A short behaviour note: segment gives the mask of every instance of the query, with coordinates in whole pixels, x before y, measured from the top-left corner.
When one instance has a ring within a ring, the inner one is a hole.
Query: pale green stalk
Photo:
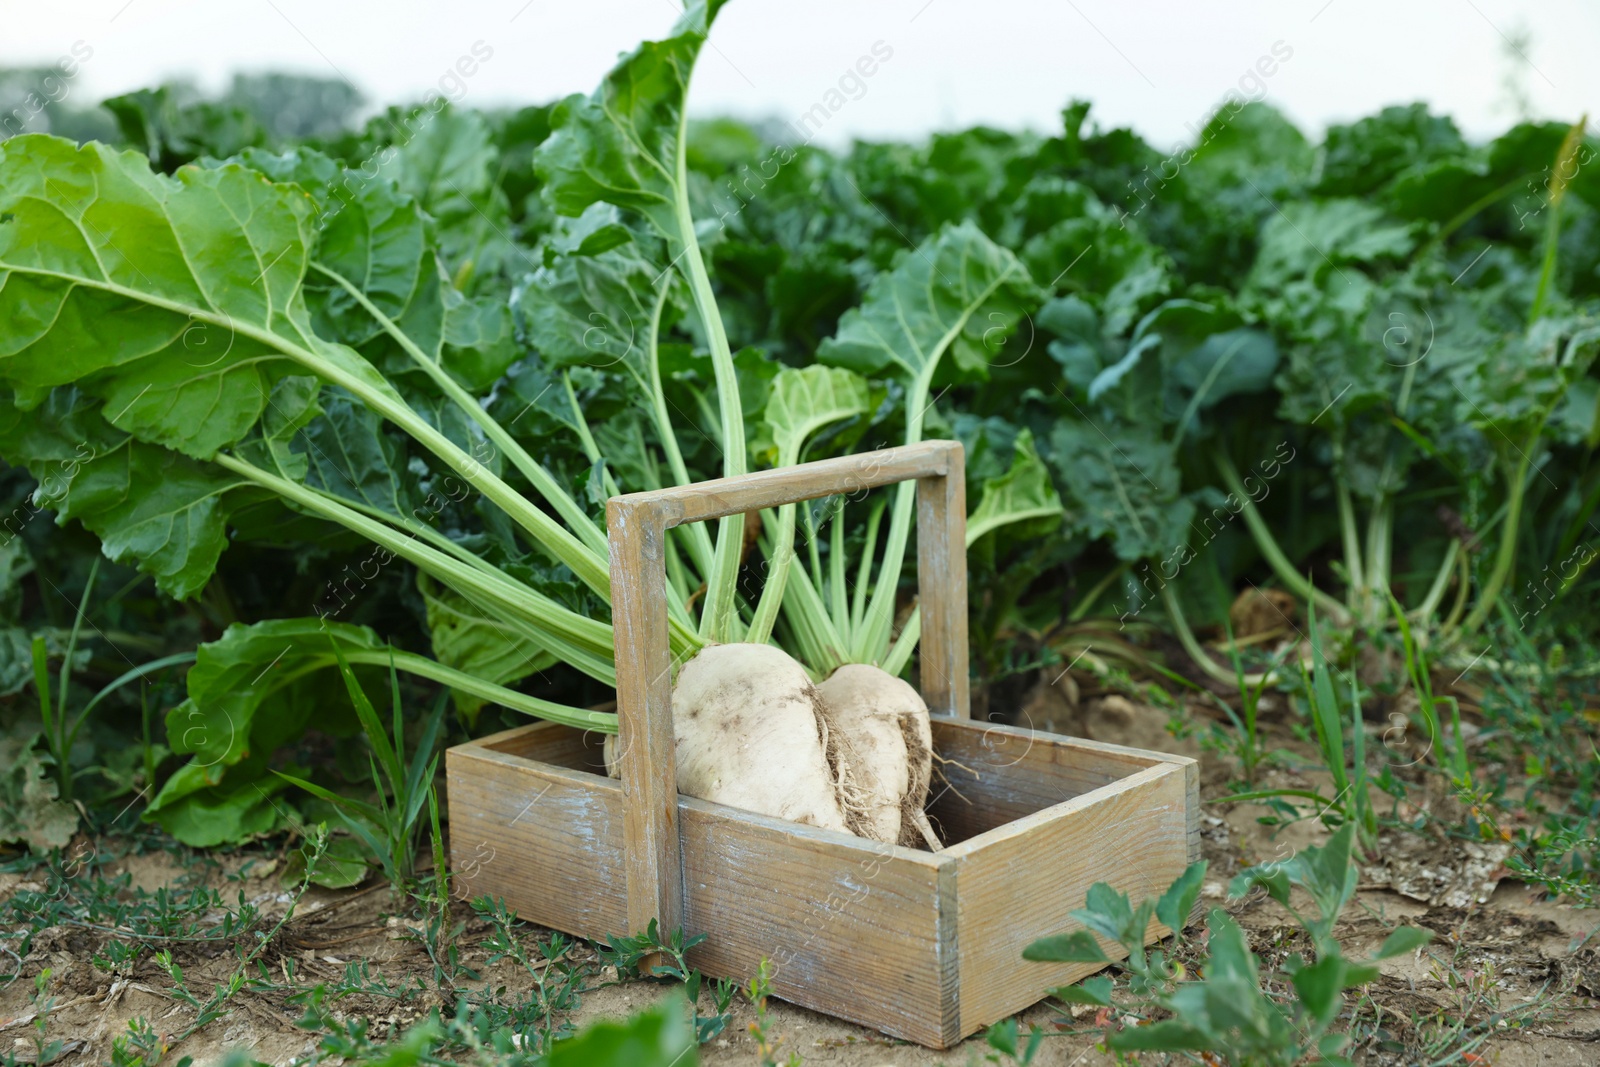
[[[486,572],[474,569],[411,536],[349,508],[339,499],[271,473],[229,454],[217,454],[214,462],[314,513],[338,523],[406,559],[442,583],[482,605],[489,604],[542,635],[550,651],[596,679],[614,686],[615,672],[611,656],[611,626],[579,615],[498,571]]]
[[[1213,679],[1226,683],[1235,683],[1242,677],[1245,684],[1253,686],[1269,684],[1276,680],[1275,672],[1244,675],[1223,668],[1208,654],[1193,633],[1170,583],[1166,583],[1159,590],[1175,634],[1185,651],[1202,671]],[[905,670],[920,634],[920,609],[915,609],[882,666],[887,673],[897,676]]]
[[[896,486],[888,538],[876,582],[862,626],[851,646],[852,655],[858,662],[877,663],[886,655],[895,599],[915,509],[915,483],[907,481]],[[910,445],[921,442],[923,416],[930,384],[932,360],[929,371],[914,378],[907,392],[905,404],[907,427],[905,444]]]
[[[1517,533],[1531,462],[1529,451],[1524,449],[1518,462],[1510,471],[1504,535],[1500,538],[1494,564],[1489,577],[1480,590],[1477,599],[1462,625],[1464,635],[1471,635],[1481,628],[1486,621],[1514,567],[1518,542]],[[1528,442],[1529,448],[1536,447],[1536,438]]]
[[[775,625],[788,583],[789,572],[794,555],[795,505],[790,504],[780,508],[776,523],[776,530],[769,539],[768,570],[755,613],[745,638],[752,643],[767,643]]]
[[[847,591],[845,587],[846,572],[845,559],[845,543],[843,519],[845,499],[841,498],[832,518],[831,524],[829,581],[831,609],[835,630],[839,632],[846,645],[850,642],[850,615]]]
[[[659,287],[653,307],[649,328],[647,362],[650,380],[646,384],[650,397],[655,428],[676,485],[689,485],[691,481],[671,420],[660,371],[659,346],[660,323],[671,286],[667,283]],[[705,523],[695,523],[680,528],[689,542],[690,555],[703,578],[711,573],[714,549]]]
[[[1368,520],[1367,543],[1366,588],[1362,597],[1360,617],[1365,625],[1376,625],[1382,618],[1382,607],[1389,595],[1389,524],[1392,518],[1393,502],[1385,487],[1388,474],[1388,463]]]
[[[1351,612],[1358,612],[1360,608],[1359,599],[1366,588],[1366,584],[1362,550],[1351,495],[1345,481],[1335,478],[1335,491],[1347,580],[1349,584],[1347,599]]]
[[[1214,452],[1215,462],[1230,491],[1241,500],[1241,515],[1250,531],[1259,551],[1287,589],[1301,599],[1313,601],[1339,618],[1349,618],[1350,611],[1343,604],[1314,586],[1308,578],[1297,572],[1271,533],[1244,487],[1236,469],[1225,453],[1219,449]]]
[[[597,593],[609,602],[608,547],[604,533],[549,473],[435,360],[429,356],[354,285],[333,271],[313,263],[313,267],[344,288],[435,383],[460,410],[475,422],[571,528],[578,538],[546,517],[546,525],[562,540],[580,540],[588,556],[575,566],[541,536],[540,542],[549,548]]]
[[[867,529],[854,592],[850,618],[850,632],[855,632],[862,626],[871,576],[871,566],[876,557],[876,549],[881,520],[887,506],[887,501],[881,497],[875,501],[869,514]]]
[[[1428,622],[1437,611],[1447,590],[1451,573],[1455,566],[1457,557],[1461,549],[1460,541],[1452,537],[1427,594],[1413,614],[1420,628],[1426,631]]]
[[[686,154],[688,135],[687,107],[680,109],[678,133],[675,145],[674,216],[681,248],[677,257],[683,262],[693,299],[709,343],[718,395],[724,477],[735,477],[749,471],[741,402],[732,354],[695,233],[688,193]],[[744,517],[731,516],[720,520],[702,608],[700,635],[705,640],[726,641],[738,637],[736,588],[743,546]]]
[[[430,658],[396,650],[345,651],[347,663],[387,667],[392,662],[396,668],[436,682],[448,687],[545,720],[601,733],[617,733],[616,714],[574,708],[533,697],[482,680],[470,674],[446,666]],[[331,665],[336,660],[329,654],[326,665]]]

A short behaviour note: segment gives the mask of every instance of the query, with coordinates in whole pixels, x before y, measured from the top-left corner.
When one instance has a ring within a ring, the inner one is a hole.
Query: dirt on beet
[[[114,952],[118,931],[76,921],[64,907],[61,922],[33,932],[25,953],[7,961],[16,975],[0,995],[0,1054],[33,1063],[42,1002],[48,1004],[42,1038],[61,1041],[57,1064],[109,1064],[113,1043],[141,1019],[167,1062],[214,1063],[236,1048],[266,1063],[285,1064],[313,1055],[324,1034],[301,1028],[307,989],[346,983],[354,963],[366,977],[331,1005],[334,1021],[367,1020],[372,1037],[396,1034],[468,992],[503,989],[507,1001],[526,993],[533,981],[517,963],[489,961],[492,927],[463,902],[453,904],[455,962],[478,976],[439,983],[439,945],[431,952],[411,902],[397,902],[386,885],[370,881],[361,888],[307,891],[292,917],[257,956],[256,979],[227,1000],[225,1013],[179,1042],[196,1018],[150,946],[129,957]],[[1347,995],[1345,1029],[1355,1036],[1354,1059],[1373,1064],[1452,1062],[1581,1066],[1600,1062],[1600,914],[1541,899],[1541,893],[1509,877],[1500,848],[1438,835],[1408,834],[1383,839],[1335,933],[1350,957],[1367,956],[1402,919],[1434,932],[1433,943],[1412,954],[1384,961],[1380,979]],[[1245,929],[1264,969],[1303,949],[1300,930],[1282,908],[1258,892],[1237,901],[1226,898],[1226,883],[1241,869],[1326,840],[1327,831],[1312,819],[1281,827],[1262,824],[1273,813],[1258,804],[1214,804],[1229,792],[1234,767],[1190,737],[1168,731],[1174,713],[1113,692],[1097,692],[1065,677],[1030,694],[1018,723],[1201,757],[1206,904],[1224,906]],[[216,888],[231,905],[240,896],[262,914],[256,928],[271,929],[294,898],[282,879],[290,856],[250,850],[205,859],[158,851],[109,858],[126,843],[80,840],[68,854],[81,879],[128,876],[127,890]],[[808,1064],[963,1064],[983,1061],[989,1050],[980,1035],[949,1051],[933,1052],[774,1000],[769,1004],[768,1033],[780,1038],[778,1061],[795,1052]],[[566,957],[585,973],[573,1024],[636,1012],[674,993],[672,984],[639,979],[620,983],[589,945],[577,943]],[[1096,1009],[1047,1001],[1018,1017],[1050,1034],[1035,1063],[1090,1066],[1115,1062],[1097,1047]],[[238,968],[238,958],[230,942],[176,938],[165,944],[189,991],[204,1000]],[[736,995],[724,1031],[700,1049],[705,1064],[759,1064],[752,1004]],[[1326,775],[1279,766],[1263,771],[1261,785],[1325,789]],[[47,870],[0,876],[0,900],[48,890]],[[1302,757],[1293,766],[1316,766],[1310,749],[1272,721],[1266,721],[1267,744]],[[1452,805],[1419,774],[1408,802],[1415,814]],[[548,933],[526,925],[519,932],[530,941]],[[1474,1058],[1445,1060],[1463,1048]],[[35,983],[48,971],[42,998]]]

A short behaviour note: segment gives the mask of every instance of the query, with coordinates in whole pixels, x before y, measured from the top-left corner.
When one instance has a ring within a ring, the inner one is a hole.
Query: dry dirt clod
[[[1043,673],[1025,699],[1016,720],[1017,725],[1037,730],[1071,736],[1087,736],[1078,683],[1069,672],[1064,671],[1052,679]]]
[[[1411,834],[1399,835],[1385,834],[1379,838],[1375,862],[1364,868],[1366,880],[1375,887],[1386,887],[1414,900],[1456,908],[1467,908],[1487,902],[1501,878],[1507,874],[1504,863],[1511,853],[1511,845],[1505,842],[1439,841]]]
[[[1240,592],[1229,609],[1229,618],[1235,639],[1241,640],[1261,634],[1290,629],[1296,626],[1298,607],[1295,598],[1284,590],[1252,586]]]

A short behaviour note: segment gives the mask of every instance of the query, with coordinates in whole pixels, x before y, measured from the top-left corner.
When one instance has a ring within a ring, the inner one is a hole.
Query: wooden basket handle
[[[969,718],[965,490],[962,445],[951,440],[926,442],[694,484],[610,498],[607,504],[617,692],[621,784],[624,792],[628,933],[642,932],[654,918],[665,936],[684,924],[684,892],[679,834],[664,545],[668,528],[842,493],[851,494],[913,479],[917,481],[917,555],[921,623],[920,688],[933,714]]]

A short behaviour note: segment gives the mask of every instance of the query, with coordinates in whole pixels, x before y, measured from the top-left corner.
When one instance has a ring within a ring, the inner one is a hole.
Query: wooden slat
[[[939,757],[929,814],[948,843],[958,842],[1124,778],[1143,769],[1161,764],[1195,765],[1192,759],[997,724],[934,718],[934,748]]]
[[[706,973],[748,980],[763,957],[773,961],[775,995],[803,1006],[879,1028],[895,1036],[938,1047],[947,1043],[945,1011],[954,1030],[957,975],[953,932],[941,938],[943,907],[949,903],[940,876],[954,865],[934,855],[748,813],[685,797],[681,814],[688,899],[687,929],[711,935],[689,958]]]
[[[1202,860],[1202,844],[1200,834],[1200,815],[1201,811],[1200,790],[1200,769],[1198,760],[1188,759],[1183,761],[1185,798],[1187,821],[1186,829],[1187,839],[1186,859],[1188,864],[1194,864]],[[1203,905],[1198,901],[1191,922],[1198,916]]]
[[[536,722],[479,739],[475,744],[494,751],[536,760],[569,769],[599,772],[604,770],[602,735],[597,732],[579,730],[559,723]]]
[[[481,895],[499,896],[525,920],[590,939],[629,933],[626,906],[622,791],[619,783],[590,773],[535,762],[478,744],[456,746],[446,753],[453,893],[465,900]]]
[[[920,657],[920,692],[932,714],[963,719],[970,718],[967,566],[965,538],[966,514],[964,470],[960,443],[954,443],[945,474],[920,477],[917,487],[918,597],[921,614]]]
[[[950,851],[956,860],[957,922],[962,950],[960,985],[960,1030],[963,1037],[1037,1002],[1047,989],[1073,982],[1101,968],[1094,965],[1037,963],[1022,960],[1021,951],[1038,938],[1082,928],[1068,913],[1082,906],[1093,882],[1106,881],[1138,902],[1161,894],[1186,866],[1188,825],[1184,768],[1160,763],[1117,783],[1001,827]],[[1103,942],[1109,956],[1121,955],[1116,947]],[[1163,932],[1153,924],[1149,941]]]
[[[638,493],[612,498],[631,506],[656,507],[668,528],[841,493],[853,494],[907,480],[947,474],[954,456],[959,463],[959,442],[929,441],[917,444],[857,454],[732,477]]]
[[[625,498],[613,498],[607,503],[618,710],[618,761],[626,804],[628,933],[643,932],[653,920],[667,933],[683,926],[683,885],[679,835],[674,730],[670,707],[671,673],[666,594],[664,530],[654,505],[629,503]]]

